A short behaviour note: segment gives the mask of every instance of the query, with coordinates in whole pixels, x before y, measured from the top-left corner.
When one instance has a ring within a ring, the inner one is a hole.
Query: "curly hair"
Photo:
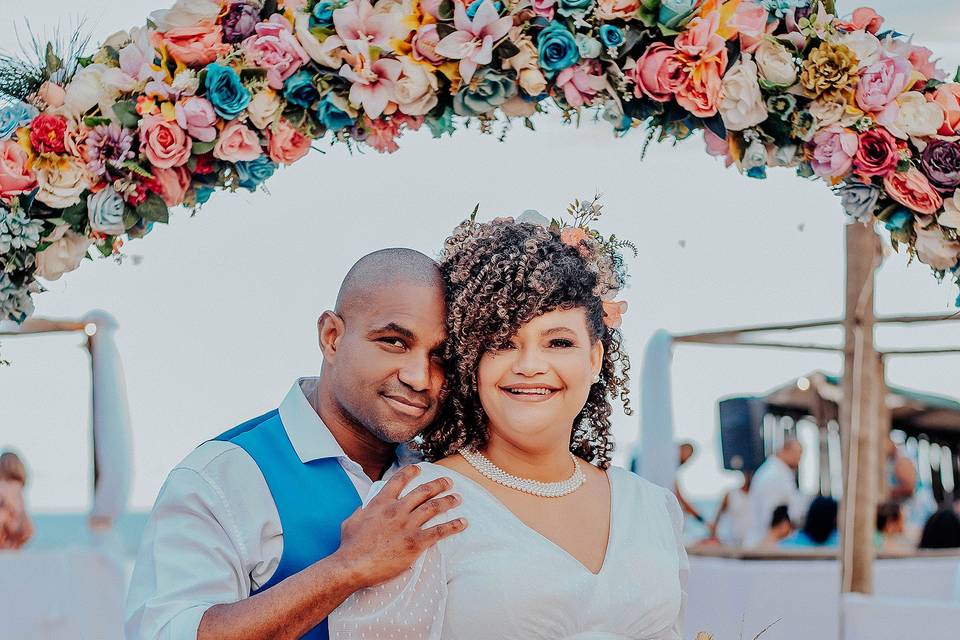
[[[487,418],[478,396],[478,367],[481,358],[488,349],[505,347],[523,325],[536,317],[557,309],[584,308],[591,339],[601,341],[604,351],[600,381],[592,385],[585,406],[574,421],[570,444],[571,452],[605,470],[609,466],[614,445],[611,430],[611,399],[618,396],[627,414],[633,414],[629,401],[629,358],[623,349],[620,331],[605,326],[603,304],[597,292],[601,268],[587,257],[589,238],[579,248],[562,242],[559,231],[534,224],[499,220],[489,223],[463,222],[446,241],[440,264],[445,281],[448,323],[446,399],[439,418],[418,439],[417,446],[428,461],[450,455],[464,447],[481,447],[488,441]]]

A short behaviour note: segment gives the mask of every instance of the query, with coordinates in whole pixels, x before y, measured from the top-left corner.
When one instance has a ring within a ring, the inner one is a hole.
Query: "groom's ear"
[[[318,320],[318,331],[319,345],[324,359],[332,362],[336,355],[340,340],[345,332],[345,324],[343,320],[337,313],[328,310],[323,313]]]

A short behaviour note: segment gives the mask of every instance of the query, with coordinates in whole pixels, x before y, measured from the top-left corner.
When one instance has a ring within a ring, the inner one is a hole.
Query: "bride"
[[[470,524],[462,534],[440,541],[401,576],[353,595],[329,618],[331,639],[630,639],[678,640],[682,638],[687,560],[680,538],[682,514],[672,493],[611,465],[611,397],[627,401],[629,363],[620,346],[619,303],[606,302],[623,284],[622,262],[614,246],[583,227],[552,228],[500,218],[490,223],[465,222],[447,239],[441,266],[447,282],[449,352],[447,412],[420,437],[419,447],[427,460],[409,490],[438,477],[450,478],[461,503],[436,521],[462,518]]]

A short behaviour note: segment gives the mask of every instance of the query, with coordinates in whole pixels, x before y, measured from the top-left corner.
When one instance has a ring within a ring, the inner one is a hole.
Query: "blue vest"
[[[276,572],[257,592],[265,590],[336,551],[340,543],[340,529],[342,522],[361,506],[361,500],[353,484],[336,458],[326,458],[302,463],[289,439],[276,409],[264,415],[244,423],[219,436],[215,440],[230,441],[245,450],[257,464],[263,474],[278,512],[283,534],[282,554]],[[328,640],[327,620],[325,620],[301,638],[309,640]]]

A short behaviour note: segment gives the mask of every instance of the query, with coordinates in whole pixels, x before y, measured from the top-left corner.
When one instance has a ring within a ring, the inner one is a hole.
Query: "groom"
[[[401,490],[418,473],[418,467],[399,468],[410,458],[403,444],[430,423],[437,414],[444,378],[441,354],[445,337],[444,285],[436,265],[428,256],[408,249],[385,249],[365,256],[352,267],[342,283],[334,311],[325,311],[317,322],[323,362],[319,378],[298,379],[278,408],[200,445],[172,471],[160,492],[143,537],[126,604],[126,637],[130,639],[328,639],[326,616],[354,591],[387,580],[407,569],[426,548],[466,526],[458,520],[422,530],[424,522],[456,505],[457,497],[436,497],[450,489],[446,478],[425,484],[400,499]],[[389,478],[384,489],[363,510],[357,510],[374,480]]]

